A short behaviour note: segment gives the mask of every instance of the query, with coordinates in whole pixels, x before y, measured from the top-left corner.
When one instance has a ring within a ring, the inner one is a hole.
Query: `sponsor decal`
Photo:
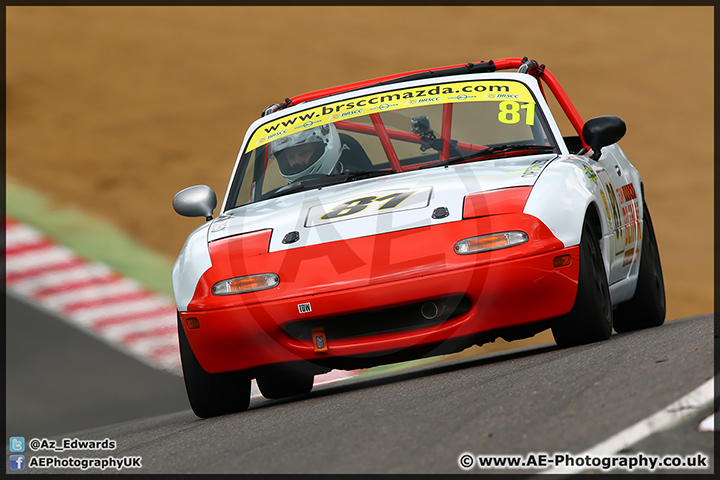
[[[299,130],[300,129],[304,130],[312,127],[312,126],[317,124],[321,122],[318,121],[308,121],[301,125],[302,126],[295,127],[295,130]]]
[[[483,99],[493,100],[496,99],[518,99],[521,97],[520,96],[516,94],[496,93],[488,93],[483,96]]]
[[[528,177],[537,176],[545,165],[549,162],[549,159],[542,159],[533,161],[531,165],[527,167],[521,176],[524,177]]]
[[[589,166],[585,165],[583,168],[585,175],[592,181],[596,184],[598,184],[598,178],[595,172]],[[603,200],[605,200],[604,194],[603,196]],[[606,205],[606,210],[607,208],[607,203]]]
[[[408,100],[405,105],[408,106],[415,106],[420,104],[433,103],[437,103],[441,102],[442,98],[440,97],[433,97],[435,98],[430,98],[412,99]]]
[[[616,189],[620,203],[626,203],[636,199],[637,195],[633,184],[629,183],[620,187]]]
[[[634,244],[637,240],[640,228],[639,227],[639,205],[638,201],[634,201],[631,203],[622,207],[622,213],[626,231],[625,245]]]
[[[330,120],[335,121],[341,119],[361,115],[366,111],[363,109],[358,109],[347,112],[346,112],[335,114],[330,117]],[[384,107],[381,105],[382,106],[377,108],[379,108]]]
[[[448,97],[449,100],[457,100],[462,101],[476,98],[478,97],[474,95],[470,95],[460,94],[455,97]]]
[[[608,223],[608,227],[612,230],[612,219],[607,200],[605,195],[602,189],[600,189],[600,193],[605,207]]]
[[[395,107],[399,105],[400,104],[383,104],[376,108],[374,107],[369,110],[372,111],[373,111],[377,109],[381,110],[385,110],[391,107]]]
[[[629,264],[633,261],[635,251],[634,247],[630,249],[625,251],[622,267],[623,265],[623,267]]]
[[[621,220],[621,216],[620,209],[618,203],[617,198],[610,182],[605,182],[605,188],[611,203],[613,223],[616,225],[615,234],[618,241],[623,238],[623,230],[620,226],[622,225]]]
[[[304,314],[312,312],[311,304],[309,302],[305,303],[298,304],[298,310],[300,314]]]
[[[278,138],[296,132],[342,119],[348,119],[366,114],[372,111],[390,111],[402,108],[421,106],[427,104],[436,104],[475,101],[500,101],[517,100],[512,105],[503,107],[509,112],[502,112],[503,117],[507,117],[505,123],[517,123],[513,113],[520,108],[526,108],[530,117],[530,110],[534,111],[535,100],[526,86],[516,81],[484,80],[472,81],[423,86],[373,94],[331,103],[298,112],[266,123],[258,128],[248,142],[246,153]],[[524,102],[531,107],[515,105],[519,102]]]

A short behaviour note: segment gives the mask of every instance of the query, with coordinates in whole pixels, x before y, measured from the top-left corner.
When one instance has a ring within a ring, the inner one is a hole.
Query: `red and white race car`
[[[245,135],[219,215],[212,219],[217,200],[209,186],[194,186],[177,193],[172,204],[180,215],[206,217],[207,222],[190,234],[172,270],[184,377],[192,410],[202,418],[248,409],[252,378],[267,399],[310,392],[314,375],[334,369],[352,369],[459,351],[476,344],[529,337],[549,327],[560,347],[608,339],[614,327],[618,333],[664,323],[665,299],[661,265],[640,175],[617,144],[627,130],[621,118],[606,115],[583,122],[555,77],[544,66],[526,58],[509,58],[399,74],[301,95],[267,108]],[[563,138],[546,102],[545,87],[553,93],[576,132]]]

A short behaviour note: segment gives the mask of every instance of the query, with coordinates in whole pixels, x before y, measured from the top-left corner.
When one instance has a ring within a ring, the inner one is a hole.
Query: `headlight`
[[[279,276],[273,273],[260,274],[233,278],[221,281],[212,286],[212,293],[215,295],[229,295],[252,292],[264,290],[272,288],[279,284]]]
[[[468,238],[460,241],[455,244],[454,249],[456,253],[462,255],[479,253],[494,250],[505,248],[526,243],[529,239],[528,235],[521,231],[506,232],[491,234]]]

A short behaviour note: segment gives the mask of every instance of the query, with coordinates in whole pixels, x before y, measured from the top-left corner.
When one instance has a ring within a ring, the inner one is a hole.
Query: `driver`
[[[270,152],[277,160],[281,173],[290,184],[308,175],[315,174],[328,175],[335,172],[342,149],[341,141],[335,126],[330,124],[310,129],[275,140],[270,145]]]

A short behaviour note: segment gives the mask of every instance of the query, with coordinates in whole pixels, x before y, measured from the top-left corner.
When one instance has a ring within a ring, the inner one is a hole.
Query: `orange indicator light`
[[[279,283],[279,277],[273,273],[267,273],[265,274],[251,275],[224,280],[217,283],[211,288],[214,295],[230,295],[264,290],[276,287]]]
[[[493,235],[482,237],[473,238],[468,240],[469,250],[474,251],[494,249],[496,248],[508,246],[509,243],[505,235],[499,234],[501,235]]]
[[[571,257],[569,254],[566,254],[555,257],[553,260],[553,264],[555,268],[566,266],[571,264]]]
[[[457,254],[462,255],[478,253],[490,251],[514,246],[526,243],[529,239],[528,235],[524,232],[520,231],[512,231],[467,238],[456,243],[454,249]]]

